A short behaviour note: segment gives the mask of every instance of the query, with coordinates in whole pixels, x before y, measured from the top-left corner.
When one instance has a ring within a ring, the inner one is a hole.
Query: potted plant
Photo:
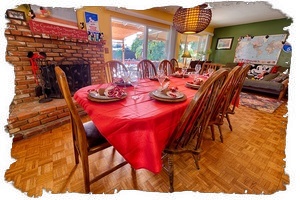
[[[197,54],[197,55],[199,58],[199,60],[203,61],[208,60],[209,56],[212,52],[211,49],[208,49],[204,51],[199,51]]]

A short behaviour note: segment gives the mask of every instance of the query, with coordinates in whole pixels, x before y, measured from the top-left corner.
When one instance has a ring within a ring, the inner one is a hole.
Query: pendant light
[[[208,8],[207,4],[201,4],[203,5],[199,5],[192,8],[186,8],[180,7],[175,13],[173,19],[173,25],[178,32],[180,33],[191,34],[198,33],[204,30],[205,30],[210,23],[212,15],[211,9]]]

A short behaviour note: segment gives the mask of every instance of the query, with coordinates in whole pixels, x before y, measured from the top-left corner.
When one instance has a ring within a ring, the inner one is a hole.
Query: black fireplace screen
[[[70,90],[72,96],[79,89],[86,86],[91,85],[91,81],[90,64],[88,61],[81,58],[64,58],[56,64],[52,61],[40,61],[39,65],[41,72],[41,85],[43,89],[46,96],[52,98],[63,98],[58,85],[56,78],[54,67],[59,65],[64,72],[65,72]]]

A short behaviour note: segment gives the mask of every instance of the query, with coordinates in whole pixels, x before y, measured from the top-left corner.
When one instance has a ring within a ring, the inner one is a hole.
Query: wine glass
[[[187,67],[186,66],[182,68],[182,79],[184,79],[184,77],[187,72]]]
[[[201,64],[196,64],[195,69],[195,73],[198,74],[199,74],[199,73],[201,69]]]
[[[121,75],[124,85],[123,84],[124,88],[125,90],[126,88],[126,86],[129,81],[130,77],[130,73],[127,71],[123,71],[122,70]]]
[[[200,72],[201,68],[201,64],[196,64],[195,67],[195,78],[194,76],[195,80],[198,76]]]
[[[209,68],[208,71],[208,76],[211,76],[215,70],[211,68]]]
[[[157,78],[160,84],[162,90],[163,81],[164,82],[166,78],[164,70],[158,70],[157,74]]]
[[[137,99],[139,98],[139,95],[136,94],[136,87],[138,86],[140,78],[139,71],[135,70],[136,71],[131,71],[130,74],[130,83],[134,88],[134,96],[133,94],[132,99],[136,100]]]

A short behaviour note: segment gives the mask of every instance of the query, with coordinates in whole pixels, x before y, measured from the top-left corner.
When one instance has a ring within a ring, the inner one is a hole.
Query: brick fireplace
[[[31,63],[28,57],[28,52],[45,52],[47,55],[46,60],[53,63],[58,63],[64,58],[70,58],[74,60],[84,59],[89,62],[91,84],[101,83],[105,82],[104,71],[104,50],[105,40],[98,42],[91,42],[87,40],[57,36],[53,35],[32,33],[29,26],[28,22],[14,19],[10,19],[7,24],[5,35],[7,40],[6,61],[14,67],[15,77],[15,95],[11,103],[9,116],[6,128],[9,134],[13,137],[13,141],[17,141],[31,136],[51,130],[53,128],[63,124],[69,122],[69,114],[63,98],[53,98],[53,100],[45,103],[38,103],[42,96],[37,98],[35,88],[37,85],[34,76]],[[78,105],[78,110],[83,116],[85,113]],[[37,73],[42,73],[39,69]]]

